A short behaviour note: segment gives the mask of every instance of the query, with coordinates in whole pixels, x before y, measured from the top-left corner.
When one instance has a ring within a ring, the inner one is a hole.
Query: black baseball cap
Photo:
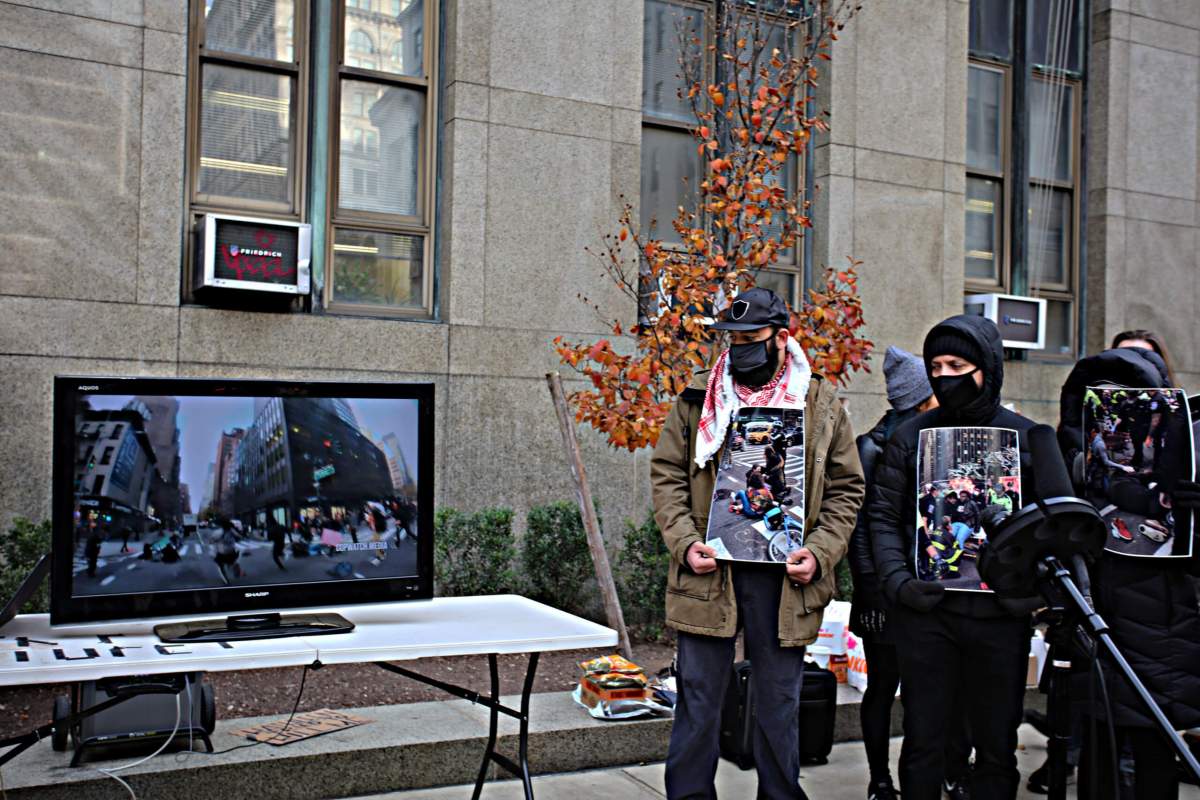
[[[786,303],[776,294],[769,289],[754,287],[739,294],[721,314],[720,320],[710,327],[720,330],[743,331],[755,330],[770,326],[785,328],[789,327],[790,315]]]

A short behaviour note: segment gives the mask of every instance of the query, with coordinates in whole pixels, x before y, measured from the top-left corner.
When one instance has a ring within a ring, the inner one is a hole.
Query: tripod
[[[1054,617],[1048,637],[1053,646],[1047,716],[1051,734],[1048,743],[1048,800],[1064,800],[1066,795],[1067,757],[1070,735],[1070,676],[1073,670],[1071,661],[1060,657],[1062,649],[1093,659],[1101,652],[1106,653],[1138,695],[1189,770],[1200,780],[1200,765],[1110,636],[1108,626],[1092,606],[1086,563],[1082,555],[1076,554],[1069,559],[1075,575],[1054,555],[1043,556],[1037,563],[1038,588],[1051,606]]]

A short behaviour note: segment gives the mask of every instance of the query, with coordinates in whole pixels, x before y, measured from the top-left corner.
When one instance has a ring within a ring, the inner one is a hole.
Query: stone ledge
[[[143,765],[118,773],[143,797],[187,797],[191,800],[222,800],[252,796],[259,800],[310,800],[469,783],[475,779],[485,743],[488,711],[463,699],[355,709],[355,714],[371,719],[372,723],[281,747],[262,745],[213,754],[167,752]],[[592,720],[564,693],[545,693],[532,697],[529,758],[533,774],[547,774],[660,761],[665,758],[672,721],[663,718],[607,722]],[[46,740],[20,756],[4,769],[3,785],[12,800],[87,800],[113,797],[112,780],[89,768],[69,768],[70,753],[55,753]],[[835,742],[860,739],[859,714],[861,693],[845,686],[839,687]],[[280,717],[261,717],[219,721],[212,743],[218,752],[246,743],[229,732]],[[499,750],[513,759],[517,754],[516,720],[501,716]],[[134,757],[116,761],[92,762],[90,766],[109,767],[138,759]],[[899,733],[900,703],[893,708],[893,734]],[[520,698],[505,697],[505,704],[516,705]],[[1030,689],[1027,705],[1040,695]]]

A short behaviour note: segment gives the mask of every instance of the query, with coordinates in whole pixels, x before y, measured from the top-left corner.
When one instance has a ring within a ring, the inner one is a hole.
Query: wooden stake
[[[575,432],[574,416],[570,412],[562,386],[561,378],[556,371],[546,375],[558,419],[568,462],[571,468],[575,482],[577,496],[590,551],[609,626],[617,631],[620,652],[626,659],[633,660],[630,642],[600,528]]]

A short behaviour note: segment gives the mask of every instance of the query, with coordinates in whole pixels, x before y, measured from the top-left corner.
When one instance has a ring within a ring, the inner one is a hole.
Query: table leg
[[[500,701],[498,662],[496,653],[488,655],[490,674],[489,733],[487,744],[471,800],[479,800],[483,785],[486,780],[488,768],[495,756],[495,748],[498,730],[498,705]]]
[[[488,740],[471,800],[479,800],[490,764],[494,763],[521,779],[526,800],[533,800],[533,792],[528,761],[528,747],[530,708],[530,701],[540,654],[535,652],[529,655],[522,691],[520,709],[506,707],[501,701],[498,661],[497,654],[489,654],[490,694],[486,695],[419,674],[408,669],[388,662],[375,662],[376,666],[393,673],[402,675],[443,690],[453,695],[487,707],[489,711],[489,727]],[[518,719],[519,727],[518,747],[519,757],[516,762],[495,751],[498,735],[498,721],[500,713]]]
[[[530,699],[539,658],[539,653],[533,652],[529,657],[521,700],[519,730],[519,762],[526,800],[533,800],[533,792],[528,762],[528,739],[530,712],[529,714]]]

